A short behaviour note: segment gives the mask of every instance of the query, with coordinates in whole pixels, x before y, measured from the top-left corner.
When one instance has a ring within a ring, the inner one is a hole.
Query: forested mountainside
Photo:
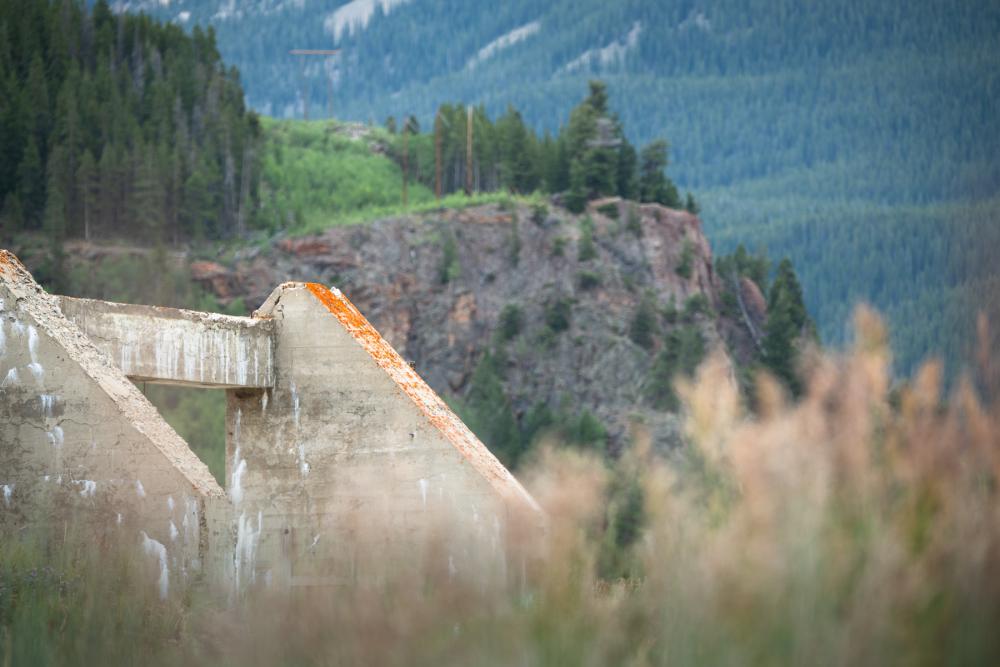
[[[256,210],[257,175],[255,145],[261,135],[258,119],[246,109],[237,71],[224,65],[212,36],[196,29],[191,36],[175,25],[159,23],[146,16],[114,15],[105,2],[96,3],[92,12],[73,2],[53,3],[30,0],[5,0],[0,6],[0,218],[4,239],[41,229],[53,244],[53,264],[44,269],[44,278],[57,283],[63,279],[59,249],[65,238],[130,238],[150,243],[168,243],[237,233]]]
[[[965,302],[970,282],[981,289],[990,276],[970,275],[964,250],[990,233],[999,208],[995,196],[1000,189],[1000,84],[995,63],[1000,61],[1000,6],[990,0],[946,1],[854,0],[808,3],[786,0],[762,4],[748,0],[580,1],[479,3],[462,1],[304,0],[300,2],[199,0],[133,1],[126,4],[189,27],[214,25],[222,53],[242,70],[251,106],[269,114],[300,116],[297,62],[286,52],[293,47],[344,48],[335,59],[334,113],[336,117],[381,123],[389,116],[415,115],[426,130],[442,101],[481,104],[495,118],[513,103],[531,128],[556,131],[593,76],[607,80],[611,104],[636,146],[662,136],[670,142],[671,172],[680,188],[698,194],[708,235],[719,250],[732,250],[741,241],[794,260],[824,340],[842,342],[847,318],[857,299],[868,300],[889,315],[899,370],[907,371],[927,353],[943,353],[953,362],[964,349],[972,316]],[[304,70],[313,118],[327,113],[327,71],[319,58]],[[969,237],[949,238],[957,228]]]
[[[765,258],[739,253],[715,265],[690,193],[683,197],[666,173],[667,144],[658,140],[638,149],[630,143],[600,80],[593,81],[559,133],[538,136],[512,107],[499,117],[443,104],[437,140],[411,116],[386,129],[343,123],[263,120],[245,109],[238,74],[222,64],[212,31],[186,33],[143,16],[114,15],[103,1],[86,11],[80,4],[51,2],[4,5],[0,29],[18,28],[18,40],[3,52],[3,142],[17,169],[7,169],[1,216],[3,241],[22,257],[48,289],[71,295],[246,313],[285,279],[321,280],[343,286],[445,395],[451,396],[472,427],[511,465],[545,433],[614,454],[626,444],[629,419],[643,417],[664,449],[680,442],[673,379],[692,370],[711,348],[727,351],[743,387],[761,365],[772,370],[794,395],[798,390],[797,359],[813,334],[799,283],[787,261],[773,275]],[[154,387],[150,394],[185,437],[215,442],[202,452],[219,473],[221,397],[197,400]],[[454,332],[440,336],[439,322],[452,320]]]

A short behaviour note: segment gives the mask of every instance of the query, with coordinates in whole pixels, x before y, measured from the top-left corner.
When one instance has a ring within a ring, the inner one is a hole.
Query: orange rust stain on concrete
[[[8,273],[12,272],[17,273],[21,273],[26,272],[26,270],[18,258],[12,252],[5,250],[0,250],[0,268],[4,273]]]
[[[306,283],[306,288],[336,317],[345,328],[376,362],[396,383],[416,405],[426,417],[491,484],[506,498],[514,497],[537,510],[537,505],[519,483],[439,397],[388,343],[340,290],[332,290],[318,283]]]

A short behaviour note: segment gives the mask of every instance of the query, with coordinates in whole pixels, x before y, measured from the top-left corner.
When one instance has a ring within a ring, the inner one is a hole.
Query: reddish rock
[[[238,280],[231,270],[220,264],[208,261],[197,261],[191,263],[189,270],[193,279],[215,295],[223,303],[230,301],[238,294],[239,290]]]
[[[313,257],[330,254],[333,250],[331,246],[327,241],[314,237],[303,237],[305,238],[288,239],[284,239],[278,242],[277,246],[281,251],[301,257]]]

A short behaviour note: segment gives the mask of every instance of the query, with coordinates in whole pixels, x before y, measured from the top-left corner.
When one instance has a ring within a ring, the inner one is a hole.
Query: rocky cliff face
[[[229,262],[195,262],[192,276],[224,301],[242,297],[247,305],[260,304],[275,285],[288,280],[319,282],[341,288],[392,344],[442,396],[462,399],[469,392],[474,370],[486,352],[502,346],[500,377],[515,418],[521,421],[533,406],[544,404],[555,410],[592,412],[608,430],[608,447],[614,452],[627,442],[629,421],[639,419],[646,423],[660,448],[677,443],[679,421],[673,413],[656,407],[654,361],[672,333],[683,327],[700,338],[706,351],[725,347],[723,340],[739,334],[738,325],[715,315],[719,294],[709,246],[696,216],[658,206],[606,200],[579,217],[555,207],[487,206],[380,220],[370,224],[333,228],[321,234],[281,240],[264,250],[247,248]]]

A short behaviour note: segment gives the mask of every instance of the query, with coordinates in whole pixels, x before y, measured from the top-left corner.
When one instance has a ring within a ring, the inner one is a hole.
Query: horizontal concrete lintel
[[[274,385],[274,323],[271,319],[229,316],[170,308],[124,304],[96,300],[59,297],[62,312],[87,335],[125,374],[134,380],[191,386],[227,388],[265,388]]]

